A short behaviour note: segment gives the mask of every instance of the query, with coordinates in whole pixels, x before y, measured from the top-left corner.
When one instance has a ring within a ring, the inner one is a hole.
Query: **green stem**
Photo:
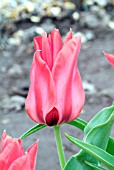
[[[60,163],[61,169],[62,170],[64,169],[66,162],[64,152],[63,150],[61,137],[60,130],[60,126],[54,126],[54,130],[56,141],[57,149]]]

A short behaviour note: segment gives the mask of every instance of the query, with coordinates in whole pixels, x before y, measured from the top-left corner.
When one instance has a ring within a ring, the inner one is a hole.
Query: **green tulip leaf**
[[[109,136],[112,128],[112,126],[114,122],[114,107],[113,110],[110,108],[108,109],[106,108],[104,109],[95,116],[87,125],[84,130],[84,140],[85,142],[96,146],[105,150],[106,150],[107,145],[109,140]],[[106,118],[102,118],[102,122],[101,119],[101,114]],[[94,126],[93,124],[94,121]],[[90,128],[91,126],[91,130]]]
[[[86,163],[94,169],[101,170],[107,170],[103,168],[102,167],[95,164],[91,163],[87,161],[84,162]]]
[[[73,137],[66,134],[66,137],[73,143],[82,149],[84,150],[82,151],[84,151],[90,155],[91,155],[98,160],[100,161],[98,162],[101,162],[106,166],[110,169],[108,170],[114,170],[114,156],[113,156],[109,154],[105,151],[100,148],[97,147],[93,145],[86,143],[83,142]],[[85,159],[85,156],[83,160],[84,161],[89,165],[87,162],[89,161]],[[69,170],[67,169],[66,169],[64,170]],[[82,170],[81,168],[80,170]]]
[[[106,147],[106,150],[109,154],[114,155],[114,139],[111,137],[109,137],[109,134],[111,130],[112,125],[114,121],[113,122],[112,118],[110,122],[110,117],[114,109],[114,105],[113,105],[110,107],[105,108],[98,113],[88,124],[83,120],[78,118],[70,122],[68,122],[68,124],[76,127],[84,131],[85,133],[85,137],[87,141],[88,143],[89,143],[93,144],[89,141],[87,140],[91,140],[94,144],[95,145],[94,140],[93,142],[94,137],[95,136],[93,135],[98,136],[96,140],[96,147],[98,143],[97,142],[99,142],[99,146],[100,144],[99,136],[98,133],[102,133],[102,136],[100,136],[102,139],[103,143],[101,148]],[[107,131],[107,136],[106,134],[104,139],[104,137],[103,130],[105,134]],[[92,135],[90,135],[87,137],[87,134],[90,132],[90,134],[92,133]],[[108,118],[109,116],[109,120],[108,122]],[[104,120],[104,125],[103,123]],[[89,131],[93,131],[91,132]],[[108,145],[107,143],[108,141]],[[113,116],[112,117],[113,119]]]
[[[84,153],[86,154],[82,154],[85,152],[80,152],[76,155],[74,155],[70,158],[65,167],[64,170],[94,170],[92,169],[97,170],[106,170],[104,169],[100,166],[99,166],[94,163],[90,163],[87,161],[86,160],[86,156],[90,155],[85,153],[87,152]]]
[[[87,125],[84,130],[84,134],[87,135],[89,132],[90,131],[95,127],[101,125],[102,123],[103,125],[105,121],[106,122],[109,118],[114,110],[114,105],[113,105],[109,107],[107,107],[103,109],[99,112],[98,111],[98,115],[97,113],[95,117],[93,117],[93,118]]]
[[[109,137],[113,123],[114,123],[114,105],[111,106],[106,108],[105,108],[98,113],[91,121],[87,124],[82,123],[83,121],[78,120],[78,124],[75,120],[75,124],[74,122],[71,123],[70,121],[70,125],[76,126],[80,128],[82,131],[84,128],[84,143],[89,144],[90,144],[95,147],[95,146],[99,149],[107,150],[112,153],[111,148],[111,147],[114,148],[114,140],[110,137],[109,139]],[[72,160],[73,161],[75,162],[76,162],[74,166],[73,163],[72,161],[72,165],[73,166],[77,169],[84,170],[89,170],[93,169],[92,165],[93,167],[94,165],[94,169],[103,168],[99,166],[100,164],[100,159],[86,150],[80,147],[82,149],[75,157],[75,161],[74,161],[74,157],[71,157],[66,166],[67,169]],[[106,154],[108,154],[107,151]],[[111,154],[110,156],[112,156]]]
[[[41,129],[46,127],[48,125],[44,124],[38,124],[36,125],[23,134],[20,138],[21,140],[34,133],[40,130]]]
[[[68,124],[69,124],[78,128],[82,130],[82,132],[87,124],[88,123],[83,120],[79,118],[76,118],[76,119],[72,121],[67,123]]]
[[[114,156],[114,139],[111,137],[110,136],[106,150],[108,153]]]
[[[78,155],[80,154],[76,155],[73,155],[67,163],[64,169],[65,170],[93,170],[93,168],[94,167],[89,166],[85,161],[84,163],[83,155]],[[96,169],[95,169],[94,170],[98,170]]]

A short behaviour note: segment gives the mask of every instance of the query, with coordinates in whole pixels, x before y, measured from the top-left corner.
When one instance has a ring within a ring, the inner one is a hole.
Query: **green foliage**
[[[84,150],[82,151],[84,151],[90,155],[92,155],[94,157],[92,160],[92,157],[87,156],[89,155],[84,156],[84,154],[77,155],[75,156],[80,158],[79,161],[82,158],[83,161],[87,164],[92,166],[92,164],[93,163],[95,164],[96,163],[92,161],[94,161],[94,159],[95,157],[97,161],[98,160],[108,167],[109,169],[110,170],[114,170],[114,156],[113,156],[109,154],[105,151],[102,149],[90,144],[85,143],[79,140],[68,135],[66,135],[69,140],[82,149]],[[89,158],[90,159],[91,157],[91,160],[89,160],[93,162],[92,163],[91,162],[89,162],[85,160]],[[98,168],[96,169],[100,168],[97,164],[95,167],[95,169]],[[76,164],[76,168],[75,168],[76,170],[80,168],[79,167],[78,168]]]
[[[111,106],[106,108],[105,108],[98,113],[85,127],[84,130],[84,142],[80,141],[79,140],[67,135],[67,138],[74,143],[79,147],[82,149],[78,154],[71,157],[67,164],[65,168],[65,170],[89,170],[93,170],[103,169],[100,165],[100,161],[110,169],[114,169],[114,157],[111,155],[114,155],[114,153],[111,151],[114,150],[114,141],[111,137],[109,141],[109,137],[111,130],[112,126],[114,122],[114,105]],[[82,124],[80,121],[81,126],[80,126],[83,131]],[[79,126],[79,121],[78,123],[78,128]],[[108,151],[109,153],[105,152]]]
[[[84,129],[87,124],[88,123],[83,120],[79,118],[78,118],[72,121],[67,123],[68,124],[69,124],[78,128],[82,130],[84,130]]]
[[[21,140],[34,133],[47,126],[46,124],[38,124],[36,125],[23,134],[20,138]]]

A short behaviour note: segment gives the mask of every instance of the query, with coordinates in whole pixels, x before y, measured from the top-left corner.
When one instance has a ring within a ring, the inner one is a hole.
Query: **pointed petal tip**
[[[45,32],[44,31],[43,36],[46,36],[47,38],[47,33]]]
[[[104,51],[101,52],[105,55],[108,54]]]
[[[70,27],[70,29],[64,40],[64,44],[65,44],[70,40],[73,38],[72,29]]]
[[[72,28],[70,28],[69,32],[72,34]]]
[[[112,66],[114,69],[114,54],[111,54],[103,51],[104,56],[105,56],[108,61]]]
[[[66,133],[65,134],[65,135],[68,139],[68,134]]]
[[[51,31],[56,30],[54,31],[59,31],[59,29],[55,28]]]
[[[2,134],[2,139],[5,139],[7,135],[6,132],[5,128]]]

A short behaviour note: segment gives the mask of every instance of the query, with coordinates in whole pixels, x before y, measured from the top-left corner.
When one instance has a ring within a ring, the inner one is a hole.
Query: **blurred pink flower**
[[[103,52],[106,58],[112,66],[113,68],[114,66],[114,54],[108,54],[110,53]]]
[[[31,83],[25,106],[26,106],[26,110],[31,119],[38,123],[42,124],[46,124],[50,126],[57,125],[62,123],[71,121],[78,117],[81,111],[84,104],[85,96],[79,71],[78,72],[77,60],[80,50],[81,43],[81,39],[79,36],[75,37],[72,37],[72,32],[71,28],[69,33],[66,37],[62,45],[62,38],[58,30],[54,29],[48,37],[46,33],[43,34],[43,36],[39,36],[34,38],[35,53],[30,74]]]
[[[0,170],[35,170],[36,160],[38,144],[38,142],[35,142],[24,154],[24,151],[21,140],[19,139],[13,138],[5,134],[7,133],[4,131],[1,138],[0,143]]]

